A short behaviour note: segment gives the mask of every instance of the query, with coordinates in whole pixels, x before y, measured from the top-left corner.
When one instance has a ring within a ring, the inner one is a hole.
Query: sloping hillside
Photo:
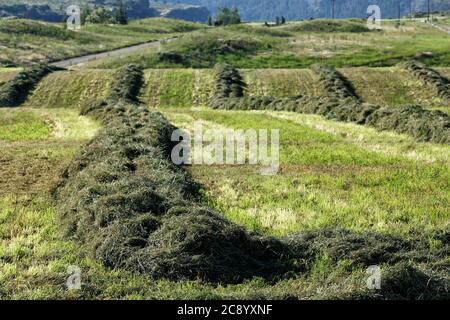
[[[450,102],[446,99],[440,98],[435,90],[416,78],[405,70],[395,67],[391,68],[355,68],[341,69],[341,71],[354,85],[358,95],[365,101],[371,103],[392,106],[397,106],[409,104],[420,104],[435,109],[445,110],[450,112]],[[443,75],[448,74],[448,68],[441,69]]]
[[[447,98],[450,85],[441,75],[450,76],[447,35],[414,20],[397,27],[390,21],[383,32],[367,32],[362,21],[340,21],[316,20],[267,29],[260,24],[201,29],[159,48],[78,66],[70,70],[56,70],[41,66],[25,70],[6,85],[0,85],[4,108],[0,108],[0,299],[234,299],[257,300],[362,299],[450,299],[450,183],[450,118]],[[127,29],[98,27],[71,39],[56,25],[31,28],[27,33],[3,31],[10,50],[18,50],[10,38],[19,39],[31,47],[43,38],[41,53],[48,52],[53,38],[56,52],[61,44],[89,39],[126,39],[128,35],[153,36],[161,26],[165,36],[199,25],[182,23],[179,30],[166,25],[167,20],[155,19],[129,25]],[[203,138],[192,143],[191,155],[201,155],[202,164],[176,165],[173,160],[176,128]],[[280,165],[267,176],[265,160],[250,162],[252,145],[244,140],[244,151],[222,138],[231,131],[252,138],[256,133],[259,155],[265,151]],[[378,291],[367,286],[369,267],[378,266],[383,282]],[[70,270],[81,271],[81,286],[73,290],[67,283]],[[427,66],[414,61],[396,64],[427,49],[434,53],[420,55]],[[0,69],[0,81],[9,81],[19,69]],[[219,161],[225,155],[243,155],[246,163]],[[264,137],[273,147],[264,148]],[[149,68],[128,64],[131,60]]]
[[[98,70],[94,71],[88,70],[83,70],[79,71],[67,72],[64,71],[52,73],[43,79],[34,90],[25,103],[25,105],[37,108],[79,108],[87,103],[91,103],[96,100],[104,98],[108,93],[109,83],[112,81],[113,71],[109,70]]]
[[[325,63],[335,67],[390,67],[406,59],[416,58],[429,65],[445,67],[450,66],[450,46],[449,35],[420,21],[403,21],[398,27],[395,21],[383,21],[383,30],[379,32],[368,30],[364,20],[348,21],[315,20],[291,23],[280,27],[268,28],[262,24],[221,27],[195,31],[174,42],[163,45],[161,51],[144,52],[119,59],[111,59],[99,64],[99,68],[115,68],[130,62],[140,63],[146,68],[211,68],[218,62],[226,62],[237,68],[246,69],[275,68],[306,68],[315,63]]]
[[[28,65],[67,58],[95,52],[100,52],[144,42],[152,41],[165,38],[171,38],[185,32],[188,32],[202,28],[200,24],[160,18],[132,21],[127,25],[85,25],[78,33],[65,29],[63,24],[54,24],[22,19],[10,20],[0,19],[0,45],[2,49],[0,53],[0,65]]]
[[[340,70],[353,84],[357,93],[365,102],[375,104],[392,107],[410,104],[420,104],[428,108],[450,112],[450,101],[438,97],[435,90],[414,77],[406,71],[396,67],[390,68],[345,68]],[[214,94],[214,69],[154,69],[145,71],[146,86],[140,98],[149,105],[163,108],[172,107],[181,107],[186,108],[202,106],[206,106],[212,101]],[[291,97],[299,95],[316,96],[323,95],[323,90],[316,75],[309,69],[242,69],[241,73],[247,85],[246,94],[250,96],[258,96]],[[449,68],[440,68],[440,72],[445,75],[450,73]],[[104,71],[98,70],[98,74]]]

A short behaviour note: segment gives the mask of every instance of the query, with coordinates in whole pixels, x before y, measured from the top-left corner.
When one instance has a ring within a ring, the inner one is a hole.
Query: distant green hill
[[[86,54],[110,50],[158,39],[171,38],[180,34],[203,28],[201,24],[162,18],[132,20],[128,25],[116,25],[86,24],[79,32],[73,32],[65,29],[62,23],[57,24],[23,19],[0,19],[0,56],[0,66],[27,66],[39,63],[63,59]]]

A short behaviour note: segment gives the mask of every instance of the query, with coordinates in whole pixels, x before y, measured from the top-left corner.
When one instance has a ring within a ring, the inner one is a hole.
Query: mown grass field
[[[25,102],[25,106],[47,108],[75,108],[80,107],[84,104],[106,97],[108,92],[109,84],[113,79],[113,70],[78,70],[69,72],[61,71],[50,74],[40,82]]]
[[[394,107],[409,104],[419,104],[430,109],[436,109],[449,112],[450,101],[439,97],[433,88],[425,84],[404,70],[397,67],[385,68],[372,68],[361,67],[339,69],[353,84],[357,93],[365,102],[380,105]],[[188,108],[192,106],[204,107],[210,103],[214,93],[214,71],[210,69],[148,69],[145,74],[146,86],[141,95],[141,100],[150,106],[162,108],[171,107],[179,107]],[[316,76],[308,69],[243,69],[241,71],[244,81],[248,84],[246,94],[250,96],[262,96],[289,97],[300,95],[317,96],[324,94]],[[439,72],[445,76],[450,74],[450,68],[438,68]]]
[[[357,93],[365,102],[380,105],[393,107],[408,104],[419,104],[430,109],[435,109],[449,112],[450,101],[439,97],[433,88],[417,79],[406,71],[397,67],[385,68],[361,68],[344,68],[339,70],[353,83]],[[214,95],[214,69],[148,69],[145,73],[146,86],[142,91],[140,99],[148,105],[164,108],[171,107],[178,107],[189,108],[193,106],[203,107],[209,104]],[[49,108],[68,108],[79,107],[94,100],[104,98],[107,94],[114,70],[108,69],[82,69],[68,72],[56,72],[43,79],[38,85],[25,103],[26,106]],[[242,69],[241,72],[245,81],[248,85],[246,92],[249,96],[258,96],[262,95],[280,97],[289,97],[298,95],[317,96],[323,94],[323,90],[320,85],[316,76],[308,69]],[[17,73],[17,69],[9,69],[0,72],[0,79],[8,80]],[[436,68],[443,76],[450,77],[450,68]]]
[[[349,278],[345,265],[335,268],[329,260],[319,259],[312,275],[294,280],[281,281],[273,285],[266,283],[261,279],[255,279],[239,285],[216,286],[198,281],[153,281],[145,277],[118,270],[114,271],[106,269],[91,259],[87,258],[76,243],[61,239],[55,205],[50,195],[50,191],[59,178],[59,173],[67,162],[75,155],[81,144],[88,141],[95,133],[99,125],[85,117],[79,117],[76,109],[42,109],[26,108],[19,110],[4,109],[0,111],[0,142],[2,146],[0,185],[0,278],[2,285],[0,291],[0,299],[186,299],[251,298],[255,299],[266,298],[282,299],[300,296],[307,298],[333,296],[336,292],[332,285],[337,281],[341,282],[348,294],[363,284],[363,270],[353,269]],[[83,285],[82,290],[70,291],[66,289],[67,269],[68,265],[78,265],[83,271],[82,279]],[[23,117],[33,117],[34,126],[40,129],[39,134],[20,124]],[[317,293],[313,288],[301,285],[311,281],[330,290],[325,293]],[[11,112],[16,120],[14,129],[8,131],[11,121]]]
[[[450,101],[439,97],[436,91],[420,80],[416,78],[407,71],[397,67],[385,68],[370,68],[362,67],[360,68],[349,68],[340,70],[353,84],[357,93],[365,102],[389,106],[399,106],[409,104],[419,104],[431,109],[437,109],[448,112],[450,111]],[[448,76],[450,68],[442,68],[438,71],[444,76]]]
[[[408,136],[349,123],[332,121],[316,115],[266,111],[221,111],[208,108],[215,94],[215,73],[202,59],[205,55],[219,61],[230,61],[239,66],[247,87],[246,95],[286,97],[300,95],[320,96],[324,92],[315,74],[305,67],[314,62],[323,61],[341,67],[340,71],[352,81],[358,95],[366,102],[394,107],[406,104],[420,104],[427,108],[449,111],[449,102],[436,97],[435,91],[392,64],[421,50],[433,50],[435,54],[430,61],[442,75],[450,77],[448,61],[448,36],[417,22],[405,22],[397,29],[388,21],[388,29],[380,33],[335,33],[298,31],[299,22],[268,30],[259,26],[238,26],[195,32],[178,43],[164,45],[163,50],[188,53],[186,65],[155,61],[156,53],[151,51],[95,62],[96,69],[85,68],[52,73],[41,80],[21,107],[0,109],[0,251],[0,299],[349,299],[366,290],[366,268],[347,259],[333,260],[330,256],[321,255],[308,262],[308,272],[271,282],[257,277],[238,284],[213,284],[201,280],[189,281],[156,280],[120,269],[112,270],[103,266],[83,251],[80,245],[63,237],[56,204],[52,193],[67,165],[98,132],[102,125],[89,117],[79,115],[80,108],[109,96],[116,66],[132,61],[159,68],[145,70],[143,86],[139,98],[149,109],[161,111],[174,125],[191,132],[195,121],[202,121],[205,129],[280,129],[280,172],[274,176],[261,176],[259,166],[195,165],[186,168],[201,185],[202,203],[249,230],[272,236],[285,237],[299,232],[329,228],[340,228],[356,232],[373,232],[405,239],[423,237],[429,252],[437,252],[446,244],[432,235],[450,228],[450,145],[419,142]],[[92,32],[104,39],[120,38],[124,41],[142,41],[139,35],[129,37],[133,31],[151,38],[154,22],[146,21],[129,26],[129,31],[99,29]],[[81,268],[82,290],[66,290],[67,268],[73,264]],[[418,269],[435,272],[448,267],[448,257],[442,257],[440,265],[422,261],[415,264]],[[212,57],[209,50],[191,51],[198,38],[205,46],[213,39],[226,39],[214,43]],[[0,69],[0,84],[13,76],[18,69]],[[230,54],[213,51],[235,49],[242,44],[251,46],[252,50]],[[38,38],[16,35],[22,40],[36,46]],[[369,47],[375,41],[376,49]]]
[[[450,68],[437,68],[437,69],[439,72],[441,74],[447,78],[448,80],[450,77]]]
[[[330,226],[336,226],[359,231],[369,229],[405,237],[416,232],[448,228],[449,184],[449,146],[418,143],[406,137],[390,133],[382,133],[356,125],[336,123],[316,116],[269,112],[229,112],[187,108],[165,109],[164,114],[182,128],[190,130],[193,120],[202,120],[208,128],[281,128],[281,172],[276,177],[262,177],[256,167],[197,166],[190,169],[195,178],[204,185],[205,201],[233,221],[262,233],[281,236],[304,230]],[[80,144],[93,137],[99,125],[85,117],[79,117],[76,109],[25,108],[12,111],[8,109],[1,111],[0,136],[3,151],[1,156],[2,170],[1,179],[0,276],[3,284],[0,292],[1,298],[30,299],[73,299],[77,298],[92,299],[196,299],[241,298],[249,299],[328,298],[350,296],[365,285],[365,271],[341,261],[337,265],[326,257],[319,257],[308,274],[271,284],[257,278],[239,285],[213,285],[199,281],[153,281],[145,277],[118,270],[108,270],[84,255],[76,243],[61,240],[55,204],[50,196],[50,190],[57,181],[61,169],[77,151]],[[67,265],[76,265],[83,269],[83,289],[79,291],[68,291],[65,286]],[[39,133],[20,125],[22,120],[30,116]],[[430,251],[440,244],[430,238]],[[12,112],[15,125],[14,130],[6,130],[12,121]]]
[[[212,206],[220,212],[224,212],[232,220],[257,231],[278,235],[286,235],[306,229],[316,229],[336,226],[356,231],[370,230],[405,235],[415,230],[446,229],[449,225],[448,209],[450,200],[449,183],[450,147],[417,143],[406,137],[385,133],[348,124],[344,125],[322,120],[316,116],[269,112],[261,113],[211,111],[207,110],[181,111],[169,110],[165,114],[183,128],[189,129],[194,120],[206,121],[208,128],[262,129],[281,129],[280,149],[281,173],[274,177],[265,177],[260,175],[258,170],[252,167],[194,166],[192,170],[194,176],[206,186]]]
[[[116,48],[129,46],[134,44],[178,36],[182,33],[204,28],[199,24],[160,18],[131,21],[129,25],[100,25],[88,24],[82,27],[80,31],[76,32],[65,29],[63,24],[47,23],[35,21],[18,19],[14,20],[0,19],[0,44],[2,48],[0,55],[0,65],[11,64],[21,66],[57,60],[92,53],[106,51]]]
[[[306,68],[315,63],[325,63],[338,68],[363,66],[370,67],[391,67],[406,58],[413,58],[420,52],[433,52],[431,57],[422,56],[418,58],[430,65],[448,67],[450,59],[450,41],[447,34],[419,21],[402,21],[399,27],[392,21],[383,21],[383,30],[379,32],[353,32],[352,28],[339,29],[335,32],[324,32],[323,27],[327,25],[327,20],[317,20],[312,22],[293,22],[284,26],[269,28],[259,25],[249,25],[233,26],[196,31],[188,35],[184,35],[181,41],[164,45],[161,51],[180,54],[182,58],[174,61],[161,59],[158,51],[154,50],[130,55],[126,57],[109,59],[99,64],[99,68],[115,68],[131,62],[139,62],[147,68],[175,68],[184,67],[205,68],[212,67],[216,62],[225,61],[237,68],[248,69],[271,68]],[[365,20],[356,20],[357,31],[365,27]],[[305,24],[314,24],[306,29]]]

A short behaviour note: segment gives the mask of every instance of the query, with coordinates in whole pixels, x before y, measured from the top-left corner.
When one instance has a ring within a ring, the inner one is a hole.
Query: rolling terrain
[[[185,32],[203,28],[200,24],[160,18],[131,21],[129,25],[103,25],[87,24],[78,32],[72,32],[65,29],[65,23],[50,23],[21,19],[0,19],[0,65],[29,66],[35,64],[55,61],[92,53],[108,51],[114,49],[157,40],[172,38]]]
[[[433,50],[434,56],[420,59],[448,79],[450,74],[447,60],[450,37],[418,22],[412,22],[379,34],[348,32],[304,31],[300,22],[267,32],[260,26],[236,26],[196,31],[162,47],[159,53],[151,49],[117,58],[109,58],[69,70],[54,71],[38,81],[19,108],[0,108],[0,165],[0,298],[27,299],[414,299],[449,299],[450,161],[450,144],[421,141],[412,135],[324,117],[316,114],[269,110],[219,110],[211,108],[220,93],[215,62],[227,62],[236,67],[246,85],[244,97],[288,98],[300,96],[322,99],[330,93],[321,76],[311,64],[321,62],[336,67],[361,102],[396,110],[404,105],[421,105],[426,111],[439,110],[448,116],[450,100],[440,96],[433,84],[417,77],[397,63],[415,56],[418,51]],[[193,165],[174,170],[161,155],[169,142],[165,138],[170,123],[189,132],[193,131],[194,121],[202,121],[205,129],[280,129],[280,172],[274,176],[261,176],[258,165]],[[275,252],[269,257],[289,272],[279,274],[271,272],[249,276],[238,267],[259,250],[253,242],[254,233]],[[125,240],[103,225],[108,218],[124,227],[122,232],[134,232],[129,223],[138,216],[152,225],[142,224],[144,230],[157,228],[143,241],[138,236]],[[105,261],[103,252],[117,253],[107,245],[112,237],[119,247],[127,240],[122,256],[131,257],[142,249],[142,261],[149,264],[149,269],[136,269],[134,259]],[[383,290],[376,292],[366,290],[366,267],[378,263],[383,271]],[[68,265],[77,265],[82,272],[82,290],[65,290]],[[228,266],[236,261],[236,279],[211,280],[211,271],[218,266]],[[2,68],[0,72],[0,90],[18,74],[19,68]],[[222,256],[234,244],[236,233],[255,250],[243,246],[228,256]],[[288,250],[291,258],[288,262],[278,256],[279,250]],[[198,266],[194,276],[182,268],[186,266]],[[96,220],[90,224],[85,222],[92,208]],[[138,67],[129,67],[130,61],[145,66],[141,76]],[[123,190],[109,198],[103,190]],[[70,212],[81,221],[73,228]],[[101,244],[93,249],[88,234]],[[177,53],[183,57],[167,55],[161,57],[161,52]],[[159,196],[164,206],[153,207]],[[378,47],[367,48],[370,41],[378,42]],[[216,242],[227,250],[214,250]],[[227,232],[216,231],[218,222]],[[201,184],[197,194],[193,182]],[[144,20],[145,28],[154,20]],[[167,270],[163,276],[154,270]]]
[[[366,25],[366,20],[355,19],[350,21],[338,22],[327,20],[318,20],[289,23],[281,26],[268,28],[261,23],[238,25],[195,31],[185,35],[175,42],[164,44],[160,50],[149,50],[117,58],[106,59],[92,65],[101,68],[116,68],[129,63],[140,63],[146,68],[212,68],[216,63],[225,62],[239,69],[292,68],[306,68],[316,63],[325,63],[337,68],[354,67],[391,67],[408,58],[415,58],[431,66],[440,67],[449,67],[450,55],[450,46],[447,34],[419,21],[402,20],[399,26],[395,21],[383,21],[382,31],[370,31]]]

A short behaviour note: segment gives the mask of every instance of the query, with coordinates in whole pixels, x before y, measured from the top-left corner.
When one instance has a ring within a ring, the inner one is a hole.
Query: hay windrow
[[[406,278],[399,278],[394,272],[389,280],[393,285],[384,292],[368,292],[362,287],[357,297],[372,298],[420,298],[425,290],[436,297],[448,297],[448,279],[441,276],[441,269],[434,267],[437,263],[444,263],[450,252],[450,239],[448,234],[432,235],[444,245],[438,250],[431,252],[422,237],[409,241],[371,233],[358,234],[342,230],[325,230],[309,231],[281,239],[272,238],[249,232],[242,227],[228,221],[219,214],[205,207],[199,198],[199,187],[182,167],[175,166],[169,159],[172,143],[170,137],[174,128],[160,113],[152,112],[137,104],[129,103],[129,91],[117,90],[120,94],[113,96],[107,101],[94,104],[83,112],[102,121],[104,127],[98,135],[82,149],[80,153],[66,169],[60,183],[54,192],[62,225],[66,236],[80,242],[87,252],[107,267],[124,269],[148,275],[156,279],[200,279],[212,282],[238,283],[256,276],[275,281],[282,278],[306,275],[317,258],[326,255],[336,262],[344,259],[356,267],[366,267],[374,263],[384,264],[388,270],[398,268]],[[130,66],[117,73],[128,72],[135,74],[127,80],[118,79],[117,84],[138,83],[141,75],[138,68]],[[405,283],[415,285],[411,280],[418,276],[432,279],[433,287],[424,289],[422,280],[412,291],[404,288]],[[426,262],[426,270],[417,270],[415,265]],[[408,268],[401,267],[407,262],[416,264]],[[440,271],[435,275],[431,269]]]
[[[347,122],[352,122],[373,127],[379,130],[390,130],[402,134],[410,135],[420,141],[450,144],[450,115],[444,112],[428,110],[418,105],[408,105],[396,108],[383,107],[363,103],[356,94],[352,85],[342,74],[330,67],[326,66],[315,65],[312,68],[318,75],[326,93],[323,97],[316,97],[300,96],[287,98],[263,97],[235,97],[224,95],[220,90],[211,105],[214,109],[237,110],[264,110],[287,111],[322,115],[328,119]],[[220,69],[229,70],[233,68],[221,66]],[[218,84],[223,83],[218,72]],[[234,68],[232,74],[239,73]],[[240,87],[245,88],[245,84]]]
[[[26,99],[31,90],[36,86],[41,79],[53,71],[60,70],[59,68],[53,67],[46,65],[40,65],[22,71],[15,76],[10,80],[3,85],[0,89],[0,107],[16,107],[22,104]]]
[[[361,100],[356,93],[355,89],[350,81],[341,73],[337,70],[333,68],[326,65],[318,64],[313,64],[310,68],[319,78],[319,80],[328,96],[332,98],[345,100],[348,99],[353,99],[356,101],[361,101]]]
[[[429,86],[434,88],[439,96],[445,99],[450,99],[450,81],[446,78],[433,69],[428,67],[424,64],[418,61],[414,60],[411,60],[400,63],[399,66],[407,70],[417,78],[422,81]]]
[[[119,71],[114,87],[108,101],[95,103],[81,111],[100,120],[105,128],[87,145],[65,170],[63,178],[55,191],[59,211],[65,235],[82,243],[88,252],[108,267],[121,268],[147,274],[155,278],[182,279],[195,279],[200,278],[212,281],[236,282],[248,277],[258,276],[271,277],[287,272],[290,262],[284,245],[278,240],[247,233],[243,228],[229,222],[216,213],[199,204],[199,188],[183,168],[174,166],[169,157],[172,148],[171,135],[175,128],[158,113],[150,111],[134,102],[133,93],[138,91],[134,84],[141,83],[142,71],[134,66],[128,66]]]
[[[238,70],[225,63],[217,64],[215,68],[216,76],[216,98],[230,98],[243,97],[246,85],[243,79]]]

